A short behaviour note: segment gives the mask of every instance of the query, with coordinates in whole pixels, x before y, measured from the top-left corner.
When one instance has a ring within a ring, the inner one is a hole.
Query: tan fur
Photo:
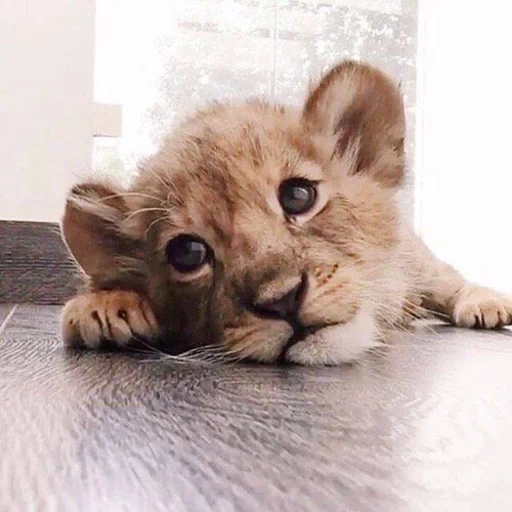
[[[399,91],[390,79],[374,68],[349,61],[332,69],[312,91],[302,111],[256,102],[215,105],[198,113],[173,132],[155,155],[141,164],[139,175],[127,191],[105,183],[84,184],[72,190],[63,220],[63,235],[71,252],[87,276],[86,290],[68,303],[62,312],[63,336],[66,343],[97,348],[106,338],[120,345],[142,338],[172,352],[213,345],[222,349],[226,357],[271,362],[281,358],[304,364],[337,364],[357,358],[393,330],[430,311],[458,325],[492,328],[512,323],[512,302],[496,293],[467,283],[454,269],[436,259],[402,220],[394,196],[404,176],[403,142],[405,130],[403,108]],[[191,274],[178,273],[166,260],[165,245],[175,236],[185,233],[203,238],[215,254],[214,262]],[[296,320],[303,326],[318,328],[287,349],[295,328],[283,319],[263,318],[253,307],[277,299],[303,279],[307,279],[307,289]],[[318,182],[316,205],[310,211],[292,221],[286,218],[278,201],[280,183],[295,176]]]

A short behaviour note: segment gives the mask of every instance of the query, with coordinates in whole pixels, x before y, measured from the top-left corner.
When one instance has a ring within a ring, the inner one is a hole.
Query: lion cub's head
[[[404,117],[402,101],[397,87],[382,73],[370,67],[350,61],[333,68],[312,91],[301,111],[255,101],[238,104],[219,104],[198,113],[171,133],[157,154],[140,165],[140,173],[128,190],[121,190],[106,183],[92,183],[74,187],[64,216],[64,233],[73,254],[96,288],[123,287],[147,294],[166,333],[164,343],[169,348],[181,349],[219,343],[231,356],[268,362],[280,359],[298,362],[336,363],[351,360],[375,342],[384,315],[392,320],[402,296],[397,259],[400,248],[400,223],[393,197],[403,178]]]

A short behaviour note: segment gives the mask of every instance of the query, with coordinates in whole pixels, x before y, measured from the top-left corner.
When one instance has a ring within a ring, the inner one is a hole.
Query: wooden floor
[[[142,354],[68,353],[61,347],[57,333],[58,307],[0,306],[0,511],[177,511],[188,510],[291,511],[482,510],[488,512],[512,510],[512,333],[471,332],[442,326],[399,336],[384,354],[371,356],[362,366],[335,368],[266,367],[254,365],[224,366],[156,361]]]

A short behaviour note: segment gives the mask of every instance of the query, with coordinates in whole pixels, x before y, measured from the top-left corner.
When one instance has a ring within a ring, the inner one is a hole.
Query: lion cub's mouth
[[[319,325],[311,326],[305,326],[298,324],[296,325],[292,324],[292,328],[294,329],[294,333],[292,335],[285,344],[282,349],[278,357],[278,362],[283,363],[286,361],[286,355],[289,349],[299,342],[303,341],[307,338],[328,327],[340,325],[336,323],[327,323]]]

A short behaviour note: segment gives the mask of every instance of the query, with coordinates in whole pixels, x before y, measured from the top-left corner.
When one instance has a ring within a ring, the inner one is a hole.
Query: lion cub
[[[399,326],[430,312],[462,327],[495,328],[512,323],[512,301],[491,290],[466,282],[457,271],[436,259],[401,218],[395,197],[404,179],[404,110],[398,87],[377,68],[346,60],[327,73],[311,92],[301,110],[256,101],[220,104],[196,113],[173,132],[154,156],[142,163],[136,180],[125,191],[104,181],[77,185],[70,193],[61,227],[67,246],[86,276],[86,288],[66,304],[61,318],[65,344],[97,348],[107,341],[122,347],[141,341],[175,353],[208,345],[233,360],[251,359],[263,362],[287,361],[304,364],[338,364],[355,360]]]

